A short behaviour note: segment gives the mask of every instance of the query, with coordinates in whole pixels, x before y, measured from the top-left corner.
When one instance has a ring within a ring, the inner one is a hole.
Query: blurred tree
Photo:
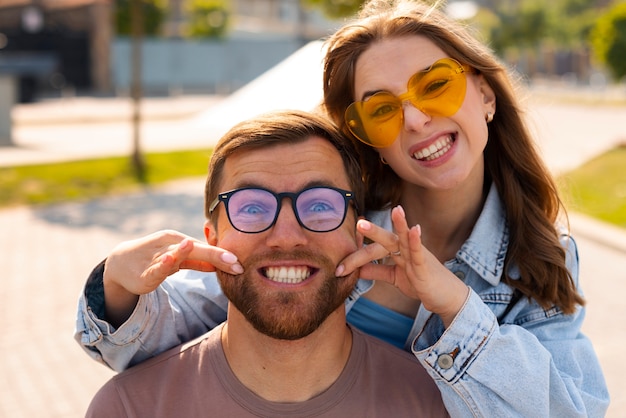
[[[616,81],[626,76],[626,3],[618,1],[609,10],[599,17],[591,32],[590,38],[595,55],[600,62],[607,65]]]
[[[552,14],[550,36],[558,45],[569,46],[575,46],[586,43],[599,11],[602,8],[603,0],[558,0],[553,3],[556,7]]]
[[[358,12],[361,7],[367,0],[301,0],[303,4],[319,9],[327,17],[331,19],[339,19],[352,16]],[[447,2],[439,0],[420,0],[423,2],[429,4],[433,4],[437,3],[443,5]]]
[[[139,181],[145,181],[146,175],[146,166],[142,151],[141,142],[141,102],[143,94],[142,85],[142,43],[145,29],[144,0],[129,0],[130,24],[131,46],[131,84],[130,86],[133,109],[132,114],[132,137],[133,143],[131,160],[134,171]]]
[[[548,8],[543,0],[522,0],[518,2],[504,2],[495,12],[499,20],[498,24],[492,25],[488,36],[491,41],[491,46],[496,52],[501,54],[505,49],[512,46],[518,47],[530,47],[535,46],[548,34],[550,17]]]
[[[140,0],[140,5],[142,17],[143,34],[148,35],[157,35],[159,32],[166,16],[167,8],[166,0]],[[132,35],[132,4],[134,0],[115,0],[115,12],[114,16],[115,22],[115,26],[117,35]]]
[[[588,35],[595,22],[596,16],[606,2],[605,0],[553,0],[549,2],[538,0],[489,0],[489,8],[497,19],[489,18],[489,25],[479,25],[491,42],[494,49],[499,53],[509,48],[525,48],[534,47],[542,43],[548,42],[554,45],[569,48],[587,47]],[[481,12],[477,18],[480,24]]]
[[[331,19],[338,19],[348,17],[354,15],[365,1],[366,0],[301,0],[304,4],[320,9],[325,16]]]
[[[196,37],[202,37],[219,38],[225,36],[228,30],[230,13],[229,14],[228,3],[226,0],[188,0],[186,6],[188,13],[188,20],[185,32],[185,36]]]

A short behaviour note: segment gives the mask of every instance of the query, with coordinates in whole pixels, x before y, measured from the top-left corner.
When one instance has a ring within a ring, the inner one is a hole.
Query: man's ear
[[[217,234],[214,226],[210,220],[206,220],[204,224],[204,232],[205,238],[208,244],[213,246],[217,246]]]

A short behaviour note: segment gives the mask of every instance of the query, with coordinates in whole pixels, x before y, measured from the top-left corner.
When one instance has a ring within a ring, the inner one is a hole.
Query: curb
[[[572,212],[568,212],[571,229],[575,239],[578,235],[619,252],[626,254],[626,230],[605,222],[580,213]]]

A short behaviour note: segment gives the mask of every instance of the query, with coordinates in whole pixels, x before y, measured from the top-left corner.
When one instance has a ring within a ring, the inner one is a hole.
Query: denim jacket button
[[[464,280],[465,276],[465,273],[462,271],[457,271],[453,273],[461,280]]]
[[[454,360],[452,356],[449,354],[443,354],[438,357],[437,362],[438,366],[443,369],[450,369],[453,365]]]

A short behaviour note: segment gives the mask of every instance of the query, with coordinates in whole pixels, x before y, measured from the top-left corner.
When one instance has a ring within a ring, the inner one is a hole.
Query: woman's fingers
[[[206,244],[193,242],[193,247],[186,260],[181,264],[180,268],[192,269],[202,271],[211,271],[220,270],[232,274],[241,274],[244,270],[242,266],[239,262],[235,254],[226,250]]]
[[[357,223],[357,231],[370,241],[371,243],[351,254],[344,259],[338,266],[335,273],[337,277],[341,277],[351,273],[358,268],[361,268],[376,260],[381,260],[391,256],[396,260],[402,253],[402,247],[408,248],[408,242],[402,245],[397,234],[376,225],[369,221],[361,219]],[[399,210],[398,217],[404,220],[404,213],[400,207],[394,209],[394,211]],[[375,278],[381,280],[392,280],[387,272],[386,279]],[[408,229],[405,222],[404,230]]]
[[[220,270],[233,274],[240,274],[244,271],[235,254],[223,249],[206,244],[192,238],[185,238],[179,243],[171,245],[165,253],[161,255],[159,262],[155,268],[158,273],[163,274],[170,275],[181,269],[190,269],[208,272]]]
[[[388,255],[388,251],[378,243],[372,243],[361,248],[355,252],[349,255],[341,261],[334,274],[338,277],[342,277],[351,273],[375,260],[380,260]]]

